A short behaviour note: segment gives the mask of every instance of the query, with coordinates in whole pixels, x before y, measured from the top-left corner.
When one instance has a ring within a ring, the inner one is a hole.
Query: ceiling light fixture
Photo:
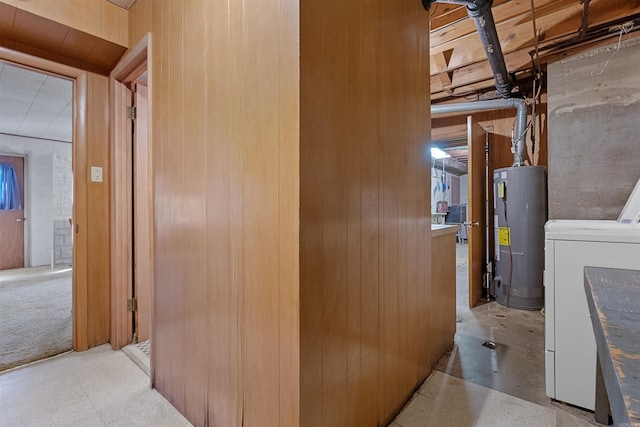
[[[431,157],[435,159],[439,159],[450,158],[451,156],[442,150],[436,147],[432,147],[431,150]]]

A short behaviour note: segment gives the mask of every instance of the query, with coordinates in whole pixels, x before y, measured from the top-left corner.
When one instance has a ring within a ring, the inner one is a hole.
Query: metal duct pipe
[[[431,115],[449,113],[462,113],[474,111],[491,110],[515,108],[517,112],[514,141],[512,141],[512,150],[514,154],[514,166],[518,167],[524,165],[524,153],[527,129],[527,104],[525,99],[517,98],[510,98],[506,99],[501,99],[450,104],[431,105]]]
[[[503,98],[507,98],[511,96],[511,92],[513,87],[513,83],[507,71],[491,8],[493,0],[422,0],[423,5],[427,11],[433,2],[458,4],[466,6],[468,15],[473,18],[479,35],[495,78],[496,88]]]

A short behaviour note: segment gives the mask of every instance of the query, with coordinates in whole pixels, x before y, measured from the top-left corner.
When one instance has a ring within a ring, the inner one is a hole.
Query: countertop
[[[637,303],[640,299],[640,271],[589,267],[585,267],[585,289],[595,337],[600,365],[615,425],[640,425],[640,307]],[[598,390],[596,396],[596,416],[598,416]]]
[[[431,224],[432,237],[442,236],[448,234],[455,234],[459,230],[460,224]]]

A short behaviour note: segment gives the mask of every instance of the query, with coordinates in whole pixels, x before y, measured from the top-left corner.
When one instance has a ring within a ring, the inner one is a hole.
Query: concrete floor
[[[462,383],[455,386],[465,391],[462,399],[452,395],[446,408],[447,414],[463,414],[459,417],[449,420],[448,425],[499,425],[582,426],[597,425],[594,420],[593,413],[553,401],[545,395],[544,364],[544,317],[540,311],[525,311],[507,308],[496,303],[484,301],[472,310],[468,306],[468,248],[466,244],[457,246],[457,331],[452,349],[442,357],[436,366],[437,380],[443,386],[452,382],[451,376]],[[432,424],[412,421],[417,418],[406,417],[407,413],[420,412],[420,408],[411,408],[416,404],[426,408],[422,391],[434,379],[433,375],[423,385],[414,400],[407,405],[395,422],[401,427],[414,427]],[[438,418],[441,409],[431,402],[432,413],[428,415]],[[490,349],[482,344],[488,341],[496,343],[495,349]],[[481,395],[493,396],[486,402],[482,400]],[[486,419],[487,410],[493,411],[493,417]],[[495,405],[496,399],[502,403]]]

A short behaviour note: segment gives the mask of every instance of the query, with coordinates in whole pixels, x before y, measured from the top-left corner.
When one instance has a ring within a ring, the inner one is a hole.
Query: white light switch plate
[[[103,182],[103,178],[102,171],[103,173],[102,167],[91,167],[91,182]]]

